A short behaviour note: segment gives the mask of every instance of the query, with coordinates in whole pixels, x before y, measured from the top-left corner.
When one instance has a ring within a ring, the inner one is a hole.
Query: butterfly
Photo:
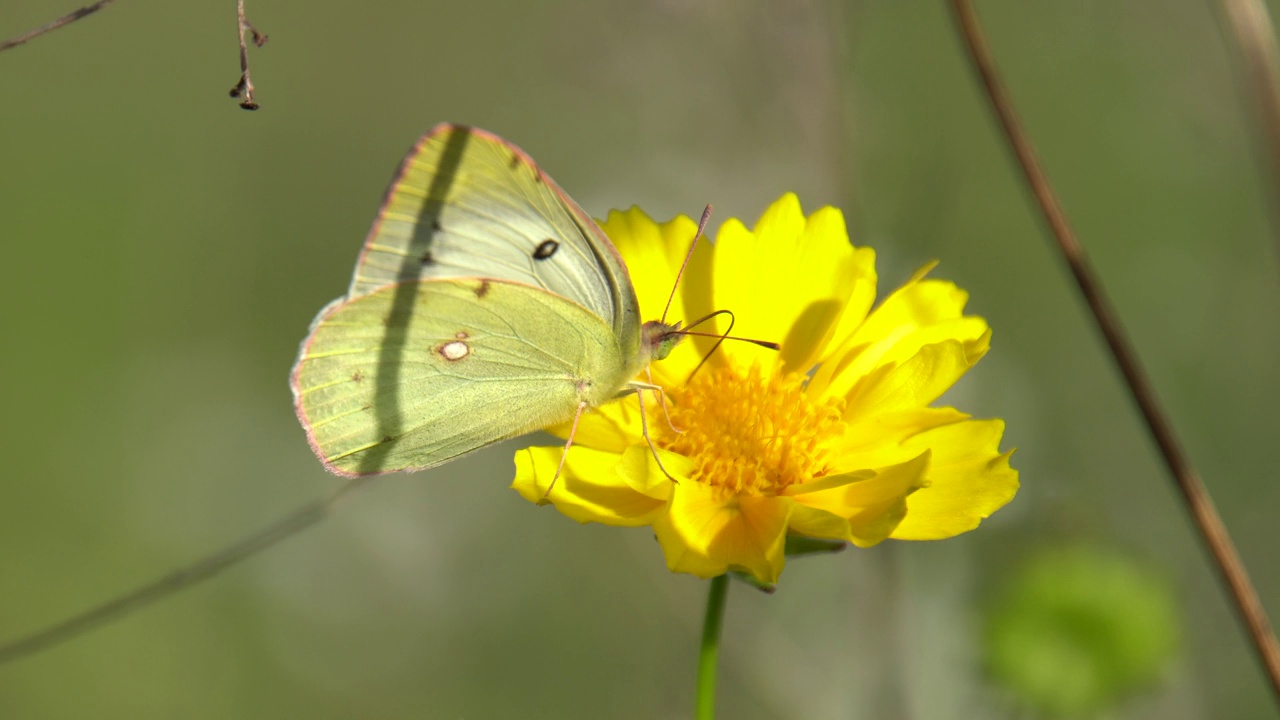
[[[637,299],[624,262],[601,228],[520,149],[487,131],[444,123],[425,134],[404,158],[365,241],[347,294],[326,306],[313,321],[290,376],[295,408],[314,452],[328,470],[346,477],[428,469],[498,441],[579,418],[583,411],[635,390],[656,388],[633,380],[651,361],[665,358],[680,338],[679,325],[641,321]]]

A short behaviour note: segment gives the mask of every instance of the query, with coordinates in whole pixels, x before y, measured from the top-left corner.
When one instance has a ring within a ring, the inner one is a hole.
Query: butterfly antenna
[[[729,310],[717,310],[695,321],[686,328],[668,331],[672,334],[719,338],[723,340],[731,340],[747,342],[766,349],[781,350],[781,344],[776,342],[738,336],[728,334],[732,327],[735,315]],[[691,329],[708,321],[713,318],[723,314],[730,315],[730,328],[725,334],[713,333],[695,332]]]
[[[0,646],[0,665],[17,661],[63,644],[151,605],[169,596],[213,577],[222,571],[267,549],[323,520],[342,497],[372,480],[376,476],[363,476],[349,479],[329,495],[302,506],[263,529],[176,571],[79,614]]]
[[[674,334],[717,338],[716,342],[712,347],[702,358],[699,363],[686,379],[686,383],[698,372],[725,340],[734,340],[746,342],[771,350],[781,350],[781,345],[775,342],[735,336],[730,334],[736,319],[731,310],[717,310],[697,320],[684,329],[671,331]],[[729,326],[724,333],[710,333],[696,332],[689,330],[720,315],[729,315]]]
[[[698,225],[697,231],[678,273],[661,317],[661,321],[664,325],[682,277],[692,258],[698,242],[702,236],[712,212],[712,207],[709,203],[705,208]]]
[[[728,327],[723,335],[719,337],[712,347],[701,359],[696,367],[689,375],[685,382],[688,383],[704,365],[729,335],[736,321],[734,314],[730,311],[726,310],[721,310],[712,313],[691,324],[690,327],[694,327],[720,314],[727,314],[729,318],[729,323]]]
[[[746,342],[770,350],[781,350],[781,343],[737,336],[726,335],[717,333],[691,332],[680,331],[676,334],[704,337],[713,337],[722,340],[730,340]]]

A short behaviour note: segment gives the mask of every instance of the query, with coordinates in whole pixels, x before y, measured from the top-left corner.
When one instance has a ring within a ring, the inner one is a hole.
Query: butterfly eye
[[[558,242],[552,239],[546,239],[539,244],[533,253],[533,257],[538,260],[544,260],[550,258],[557,250],[559,246]]]

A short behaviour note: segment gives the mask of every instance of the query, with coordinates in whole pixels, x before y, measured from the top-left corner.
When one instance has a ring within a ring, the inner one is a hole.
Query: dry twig
[[[1219,0],[1245,62],[1251,92],[1246,91],[1255,107],[1260,130],[1267,146],[1264,155],[1270,163],[1270,182],[1274,192],[1280,189],[1280,51],[1277,47],[1274,27],[1265,4],[1262,0]],[[1272,212],[1273,229],[1280,244],[1280,199],[1273,195],[1269,204]]]
[[[244,8],[244,0],[237,0],[238,35],[241,72],[240,80],[230,91],[230,97],[241,99],[240,107],[249,110],[256,110],[259,106],[254,97],[254,87],[251,79],[247,47],[245,39],[246,32],[251,34],[253,42],[256,47],[262,47],[268,40],[268,36],[259,32],[247,21]]]
[[[1242,562],[1208,492],[1187,457],[1141,365],[1062,210],[998,76],[993,59],[978,22],[971,0],[953,0],[956,20],[990,102],[1045,219],[1111,353],[1184,500],[1228,590],[1237,613],[1251,638],[1258,658],[1268,676],[1276,698],[1280,701],[1280,650],[1266,614]]]
[[[43,26],[36,28],[21,35],[0,42],[0,52],[4,51],[23,44],[39,36],[62,27],[82,18],[94,13],[113,2],[115,0],[99,0],[93,4],[78,9]]]

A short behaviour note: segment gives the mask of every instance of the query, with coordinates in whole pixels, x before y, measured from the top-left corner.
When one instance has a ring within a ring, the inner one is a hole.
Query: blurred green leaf
[[[1010,581],[988,613],[985,651],[991,676],[1027,705],[1053,717],[1085,717],[1107,708],[1159,678],[1176,648],[1180,632],[1170,588],[1147,568],[1112,551],[1090,546],[1041,551]]]

